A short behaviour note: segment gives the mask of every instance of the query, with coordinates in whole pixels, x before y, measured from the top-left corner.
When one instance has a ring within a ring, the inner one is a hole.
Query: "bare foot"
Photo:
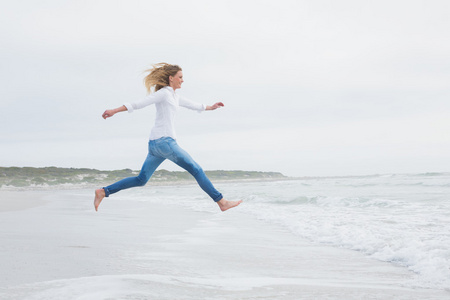
[[[242,203],[242,200],[236,201],[229,201],[222,198],[221,200],[217,202],[221,210],[221,211],[225,211],[229,209],[237,206]]]
[[[95,192],[95,198],[94,202],[95,210],[98,211],[98,207],[105,196],[105,192],[104,189],[97,189]]]

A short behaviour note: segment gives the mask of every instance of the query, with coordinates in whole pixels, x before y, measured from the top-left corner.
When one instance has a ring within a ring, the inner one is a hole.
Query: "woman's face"
[[[184,82],[183,77],[182,71],[180,69],[175,76],[169,76],[170,86],[175,90],[181,88],[181,84]]]

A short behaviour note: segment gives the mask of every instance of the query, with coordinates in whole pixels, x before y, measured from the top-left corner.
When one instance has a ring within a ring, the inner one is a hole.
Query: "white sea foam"
[[[260,299],[252,290],[259,288],[273,289],[274,286],[303,286],[305,291],[310,287],[320,287],[324,289],[336,287],[340,289],[351,288],[386,288],[401,291],[402,287],[386,287],[386,285],[369,284],[363,285],[350,282],[337,280],[327,281],[304,278],[256,277],[234,277],[230,278],[216,277],[211,278],[178,276],[154,274],[127,274],[125,275],[109,275],[58,280],[24,285],[12,288],[8,294],[9,300],[23,299],[25,295],[27,300],[58,300],[62,299],[93,300],[126,299],[130,300],[153,299],[235,299],[241,296],[243,291],[254,295],[255,299]],[[283,295],[276,295],[276,299],[283,299]],[[304,293],[310,299],[316,298]]]

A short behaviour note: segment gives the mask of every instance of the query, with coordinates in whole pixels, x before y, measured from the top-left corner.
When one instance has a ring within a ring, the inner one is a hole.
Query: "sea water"
[[[300,238],[305,238],[315,243],[354,250],[374,259],[404,267],[417,274],[417,280],[412,287],[445,289],[450,291],[450,173],[427,173],[423,174],[397,174],[354,177],[308,178],[287,181],[223,183],[216,184],[228,199],[243,199],[245,204],[239,207],[239,211],[253,215],[266,222],[277,224],[287,229]],[[164,198],[166,202],[188,206],[205,212],[216,208],[194,196],[185,198],[187,193],[195,195],[196,185],[175,190],[168,189]],[[182,196],[185,200],[179,201]]]
[[[303,180],[263,183],[256,188],[251,184],[234,185],[230,196],[238,198],[240,194],[246,204],[241,208],[265,221],[279,224],[287,228],[295,234],[317,243],[354,250],[376,259],[402,266],[418,274],[417,287],[450,289],[450,173],[428,173],[408,175],[385,175],[361,177],[304,179]]]

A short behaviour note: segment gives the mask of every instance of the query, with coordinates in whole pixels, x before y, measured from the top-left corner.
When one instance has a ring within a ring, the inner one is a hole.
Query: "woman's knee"
[[[196,176],[196,175],[204,173],[203,169],[197,163],[193,161],[188,163],[189,167],[188,170],[191,175]]]
[[[136,177],[137,182],[138,186],[143,186],[149,181],[150,177],[150,176],[140,173],[142,174],[138,174],[140,175]]]

